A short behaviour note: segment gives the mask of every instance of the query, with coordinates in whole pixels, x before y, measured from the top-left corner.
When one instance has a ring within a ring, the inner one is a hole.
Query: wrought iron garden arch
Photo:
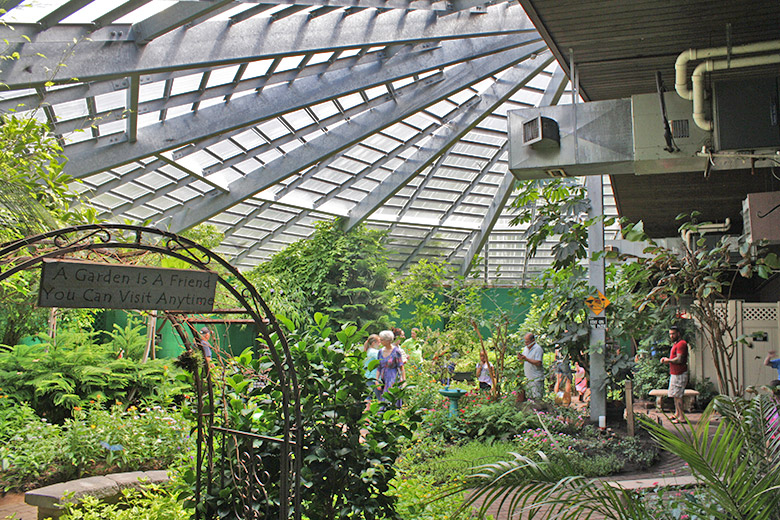
[[[104,262],[112,252],[123,250],[138,250],[161,254],[182,260],[200,270],[209,271],[211,266],[218,265],[226,270],[236,282],[232,283],[218,273],[218,282],[235,297],[255,322],[277,371],[282,395],[283,434],[281,439],[265,437],[249,432],[235,431],[227,427],[213,427],[214,401],[209,370],[198,371],[205,376],[202,380],[196,374],[196,388],[198,396],[198,454],[195,499],[200,505],[205,493],[212,494],[216,484],[213,463],[214,438],[218,432],[222,437],[222,448],[226,446],[228,436],[233,436],[236,449],[241,445],[252,447],[254,437],[277,442],[281,447],[279,454],[279,519],[301,518],[301,476],[302,424],[299,388],[289,348],[282,329],[254,286],[236,269],[214,252],[183,236],[154,228],[119,224],[88,224],[69,227],[40,234],[4,244],[0,248],[0,282],[22,271],[38,267],[45,259],[62,259],[81,252],[87,252],[89,260],[97,258]],[[266,517],[257,506],[261,495],[255,487],[265,485],[254,468],[262,468],[262,461],[243,450],[238,466],[231,471],[232,477],[247,480],[247,487],[241,504],[235,504],[237,516],[247,519],[258,520]],[[215,515],[215,511],[197,507],[196,518],[202,515],[208,518]],[[187,349],[191,348],[183,331],[179,329]],[[204,404],[202,398],[204,390],[210,402]],[[206,470],[205,480],[201,475],[204,465]],[[208,420],[208,424],[203,424],[204,415]]]

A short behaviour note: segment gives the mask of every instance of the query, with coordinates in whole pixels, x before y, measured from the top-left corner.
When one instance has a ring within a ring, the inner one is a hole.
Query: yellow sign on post
[[[599,315],[610,303],[606,296],[599,291],[597,291],[598,295],[596,296],[586,298],[585,301],[586,304],[595,315]]]

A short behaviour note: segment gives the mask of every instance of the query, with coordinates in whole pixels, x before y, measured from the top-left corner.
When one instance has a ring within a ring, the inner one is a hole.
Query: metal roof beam
[[[128,142],[133,143],[137,141],[138,119],[139,103],[138,105],[140,86],[140,80],[139,76],[135,75],[130,78],[130,85],[127,91],[127,98],[126,133],[128,137]]]
[[[376,62],[381,59],[381,53],[377,52],[364,56],[351,56],[340,59],[330,59],[326,62],[309,65],[300,70],[295,69],[271,74],[270,71],[261,77],[249,78],[234,82],[228,85],[218,85],[206,89],[204,93],[205,97],[216,97],[220,95],[231,96],[249,90],[261,89],[266,86],[290,81],[307,76],[320,75],[342,69],[350,68]],[[0,111],[15,110],[20,105],[28,107],[37,106],[40,101],[55,104],[80,100],[88,96],[96,96],[126,88],[126,77],[112,80],[83,83],[47,91],[43,100],[33,94],[0,101]],[[164,73],[141,75],[141,84],[148,84],[215,70],[212,68],[205,67],[197,69],[180,70]],[[493,52],[513,46],[533,44],[542,40],[538,37],[529,39],[515,36],[504,36],[484,39],[495,44]],[[406,59],[414,53],[432,51],[440,45],[429,42],[411,47],[408,52],[403,52],[398,55]],[[192,92],[173,96],[177,100],[180,96],[191,97]],[[249,63],[242,63],[240,67],[246,68]],[[184,104],[195,101],[185,101]]]
[[[104,14],[93,22],[93,29],[99,29],[108,25],[141,7],[151,2],[153,0],[129,0],[123,4]]]
[[[504,74],[486,91],[472,102],[467,103],[441,132],[434,134],[426,146],[411,157],[393,174],[392,181],[386,181],[350,211],[349,217],[344,220],[344,230],[348,231],[361,222],[388,200],[418,174],[459,139],[490,114],[549,64],[553,59],[548,50],[540,54],[534,59],[527,59],[520,64],[510,69]]]
[[[92,0],[70,0],[43,17],[36,24],[39,30],[43,31],[55,25],[92,2]]]
[[[267,18],[261,17],[231,26],[223,22],[205,22],[183,31],[179,30],[161,36],[146,45],[139,46],[135,41],[114,41],[108,46],[105,41],[77,38],[75,44],[72,30],[64,30],[72,37],[52,42],[59,36],[54,34],[28,42],[7,31],[0,31],[19,42],[18,51],[21,58],[7,63],[0,72],[0,81],[11,89],[26,87],[47,82],[68,83],[75,77],[82,81],[88,81],[210,66],[220,66],[267,58],[384,45],[392,43],[410,43],[536,32],[520,5],[502,3],[490,7],[485,16],[456,15],[438,19],[436,14],[428,11],[392,11],[380,14],[370,10],[342,19],[340,10],[311,20],[306,16],[291,16],[270,24]],[[166,24],[161,21],[158,27],[137,27],[143,41],[160,31]],[[64,55],[67,67],[58,67]],[[168,24],[182,23],[180,18]],[[45,33],[58,31],[56,26]]]
[[[214,12],[232,4],[234,0],[179,0],[179,1],[160,12],[152,16],[132,25],[130,36],[137,45],[144,45],[161,36],[206,15]]]
[[[471,267],[476,256],[488,240],[489,236],[510,196],[515,182],[515,177],[507,171],[495,197],[492,202],[479,231],[472,241],[467,251],[464,261],[461,265],[459,273],[463,276],[467,274]]]
[[[538,106],[542,107],[547,106],[557,105],[565,90],[568,83],[568,79],[565,74],[562,68],[558,67],[553,74]]]
[[[456,62],[465,59],[464,52],[482,54],[471,42],[452,42],[453,45],[443,46],[432,54],[426,53],[385,66],[377,61],[362,67],[335,71],[331,74],[302,78],[289,85],[277,85],[253,96],[243,96],[233,100],[228,104],[216,105],[157,124],[146,126],[139,135],[137,143],[117,143],[115,138],[78,143],[67,147],[66,154],[70,159],[65,168],[67,173],[75,177],[82,177],[137,160],[155,153],[180,147],[193,142],[245,128],[270,118],[363,89],[382,84],[395,78],[403,78],[420,69]],[[517,56],[522,51],[512,49],[495,54],[505,60],[507,55]],[[538,47],[528,52],[538,52],[544,47]]]
[[[197,204],[190,203],[187,208],[173,216],[170,228],[176,232],[189,228],[252,196],[280,181],[310,166],[359,142],[372,134],[385,128],[461,90],[527,58],[526,54],[514,50],[481,58],[449,68],[439,75],[411,84],[412,89],[394,101],[388,94],[389,101],[371,111],[362,114],[318,137],[262,168],[258,168],[230,185],[230,193],[208,198]]]

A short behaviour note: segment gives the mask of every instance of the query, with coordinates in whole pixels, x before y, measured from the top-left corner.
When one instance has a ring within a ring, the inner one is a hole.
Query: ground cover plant
[[[77,407],[72,417],[59,426],[38,417],[30,407],[2,399],[0,406],[0,491],[25,491],[53,483],[89,476],[121,471],[166,469],[189,454],[194,447],[190,434],[192,424],[173,408],[166,410],[160,407],[138,409],[134,406],[127,410],[117,403],[108,411],[98,402],[83,409]]]
[[[448,471],[438,472],[436,468],[460,465],[464,470],[477,465],[478,455],[466,457],[460,451],[466,446],[471,454],[483,453],[489,458],[499,454],[518,453],[536,460],[540,452],[553,461],[565,456],[570,463],[572,474],[591,476],[603,476],[619,472],[646,469],[658,459],[658,450],[654,443],[645,437],[634,438],[600,432],[587,423],[587,419],[576,409],[549,405],[547,410],[536,410],[526,403],[518,403],[512,394],[502,399],[493,400],[485,394],[475,393],[466,394],[460,401],[460,414],[450,418],[447,403],[443,398],[432,408],[425,409],[414,442],[408,444],[403,455],[403,464],[414,464],[419,472],[446,475]],[[435,479],[440,484],[447,481]]]
[[[191,518],[191,511],[186,509],[175,493],[175,486],[171,485],[162,486],[151,484],[147,484],[140,489],[126,488],[122,490],[122,495],[116,503],[106,503],[97,498],[88,496],[79,502],[68,505],[61,519],[66,520],[184,520]]]

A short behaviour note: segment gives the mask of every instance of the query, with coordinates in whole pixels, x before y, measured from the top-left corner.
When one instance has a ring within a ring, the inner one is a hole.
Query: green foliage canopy
[[[391,276],[387,261],[386,250],[382,243],[384,233],[369,229],[361,225],[346,233],[341,230],[338,221],[316,223],[313,235],[292,244],[247,274],[248,278],[264,291],[263,295],[275,311],[287,309],[286,316],[300,325],[307,316],[317,312],[328,314],[336,321],[354,323],[373,332],[388,327],[389,297],[387,287]]]

